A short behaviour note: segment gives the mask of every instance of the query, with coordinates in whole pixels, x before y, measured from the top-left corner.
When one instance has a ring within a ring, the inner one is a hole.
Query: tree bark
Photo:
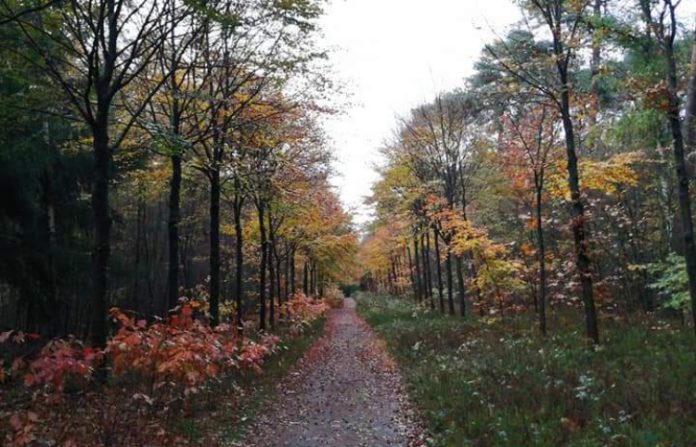
[[[172,173],[170,183],[168,234],[168,240],[169,254],[168,263],[167,296],[162,315],[166,315],[168,310],[177,306],[179,291],[179,235],[181,188],[182,174],[182,159],[181,148],[174,148],[175,152],[171,157]],[[171,46],[171,59],[172,71],[170,75],[169,87],[171,88],[170,132],[176,136],[180,136],[181,110],[179,99],[180,91],[177,76],[178,61],[174,28],[172,28],[170,36]],[[174,14],[173,4],[170,14]]]
[[[264,211],[265,205],[262,200],[257,203],[258,219],[260,236],[261,256],[259,266],[259,326],[260,330],[266,330],[266,279],[267,257],[267,246],[265,222],[265,215]]]
[[[464,280],[463,272],[462,259],[460,255],[456,259],[456,270],[459,292],[460,316],[465,317],[466,315],[466,288]]]
[[[291,291],[290,278],[291,256],[291,250],[286,240],[285,245],[285,263],[284,286],[284,301],[287,301],[290,295]]]
[[[684,252],[689,283],[689,289],[691,300],[692,316],[694,323],[694,329],[696,333],[696,245],[694,239],[689,182],[689,176],[685,156],[684,140],[682,132],[682,124],[680,120],[680,102],[678,93],[676,59],[674,53],[673,38],[676,31],[674,9],[672,9],[672,37],[665,43],[665,52],[667,57],[668,67],[669,110],[668,117],[670,124],[673,140],[675,165],[678,183],[677,187],[684,242]]]
[[[406,252],[408,261],[408,267],[410,279],[414,294],[414,298],[417,303],[419,300],[418,296],[419,294],[418,286],[416,285],[416,281],[413,261],[410,248],[407,244],[406,248]]]
[[[420,263],[419,249],[418,238],[415,234],[413,239],[414,249],[414,257],[415,277],[416,299],[418,303],[422,302],[423,298],[423,292]]]
[[[448,310],[451,315],[455,315],[455,311],[453,291],[453,274],[452,255],[448,251],[446,261],[446,268],[448,296]]]
[[[167,297],[164,311],[161,315],[166,315],[168,309],[172,309],[177,306],[178,302],[179,288],[179,233],[180,211],[180,195],[182,175],[182,161],[179,155],[171,156],[172,175],[170,181],[169,208],[168,231],[168,246],[169,250],[167,288]]]
[[[539,295],[538,299],[539,321],[539,327],[541,334],[545,336],[547,334],[546,319],[546,279],[545,256],[545,249],[543,229],[542,218],[542,190],[540,185],[538,185],[536,191],[536,228],[538,248],[539,276]]]
[[[590,130],[594,131],[597,123],[597,117],[599,109],[599,80],[601,61],[601,41],[596,30],[593,30],[592,41],[591,46],[592,50],[590,62],[591,84],[591,107],[589,115]],[[604,0],[594,0],[593,9],[593,13],[595,20],[601,19],[601,7]],[[595,137],[595,149],[597,139]]]
[[[576,253],[576,264],[580,277],[582,301],[584,305],[587,335],[596,345],[600,342],[594,298],[593,285],[590,261],[587,251],[588,243],[587,226],[585,220],[584,204],[581,198],[575,143],[574,129],[570,112],[570,100],[568,90],[568,81],[564,74],[562,81],[565,88],[561,95],[562,99],[562,118],[565,134],[567,158],[568,181],[571,194],[572,209],[574,221],[572,226]]]
[[[305,296],[309,296],[309,270],[308,261],[306,260],[304,261],[303,274],[303,292]]]
[[[425,245],[423,251],[424,274],[426,285],[426,296],[429,297],[430,306],[431,310],[435,308],[434,298],[432,290],[433,286],[432,277],[432,272],[430,264],[430,242],[429,231],[426,231],[424,236],[421,234],[421,238],[425,237]],[[423,243],[423,239],[421,242]]]
[[[220,174],[219,169],[216,168],[211,170],[209,174],[210,188],[210,202],[209,206],[210,222],[210,245],[209,249],[210,255],[209,263],[210,273],[210,291],[209,302],[210,322],[211,326],[216,326],[219,322],[219,303],[220,281]]]
[[[108,264],[111,248],[110,243],[112,220],[110,215],[109,196],[109,183],[110,169],[112,157],[108,134],[108,108],[102,112],[93,130],[93,146],[95,163],[93,175],[92,207],[95,231],[92,258],[93,282],[93,295],[91,326],[91,340],[94,347],[105,347],[106,343],[107,329],[106,325],[108,301],[107,293],[108,287]]]
[[[690,66],[690,77],[688,81],[687,94],[685,109],[685,115],[683,123],[683,130],[686,154],[687,158],[693,155],[696,150],[696,30],[694,30],[693,35],[692,52]],[[686,165],[691,167],[689,174],[693,174],[693,160]]]
[[[275,327],[275,287],[276,283],[275,272],[276,274],[273,256],[275,241],[272,218],[272,212],[269,206],[268,213],[268,226],[270,238],[267,244],[267,257],[269,277],[269,321],[271,329]]]
[[[296,269],[295,248],[291,248],[289,256],[290,256],[289,263],[290,261],[290,288],[291,294],[295,294],[297,290],[296,287]]]
[[[445,312],[444,296],[440,256],[439,241],[439,237],[436,229],[433,227],[433,231],[435,250],[435,254],[436,258],[435,263],[437,275],[438,285],[438,293],[440,312],[444,314]]]
[[[244,199],[238,191],[240,186],[236,180],[236,191],[234,199],[234,216],[235,238],[235,292],[236,316],[237,331],[239,336],[242,336],[244,327],[243,322],[243,268],[244,264],[243,249],[244,240],[242,222],[242,212]]]

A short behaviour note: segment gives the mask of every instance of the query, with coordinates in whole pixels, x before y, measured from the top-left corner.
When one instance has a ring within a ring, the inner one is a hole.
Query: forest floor
[[[601,314],[602,346],[591,347],[584,336],[580,309],[553,307],[549,313],[549,335],[545,338],[538,336],[536,318],[533,312],[514,315],[464,318],[444,316],[405,299],[359,293],[357,311],[383,340],[402,371],[409,395],[418,405],[419,414],[429,436],[429,446],[614,446],[619,447],[696,446],[696,382],[693,375],[696,370],[696,346],[692,328],[683,326],[679,321],[658,315],[631,314],[624,316]]]
[[[368,325],[355,313],[355,301],[346,298],[344,308],[331,311],[325,326],[324,334],[306,353],[277,388],[278,397],[259,413],[249,430],[250,436],[242,445],[272,447],[288,446],[295,447],[369,446],[373,447],[418,445],[419,431],[400,376],[384,346],[375,336]]]

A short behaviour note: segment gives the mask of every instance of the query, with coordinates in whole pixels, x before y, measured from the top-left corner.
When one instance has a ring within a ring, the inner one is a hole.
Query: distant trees
[[[667,282],[660,269],[672,250],[685,252],[688,272],[691,215],[684,134],[690,127],[692,37],[680,35],[675,2],[529,0],[519,4],[525,21],[503,38],[486,46],[473,74],[461,91],[438,95],[431,103],[420,106],[399,123],[397,135],[384,151],[386,161],[369,203],[374,203],[378,214],[361,249],[366,284],[399,293],[411,289],[418,300],[432,295],[432,278],[444,263],[446,281],[435,282],[448,298],[448,312],[459,306],[463,315],[468,300],[453,301],[452,258],[465,267],[457,281],[461,296],[468,295],[480,315],[519,311],[530,304],[538,314],[540,333],[547,333],[548,307],[583,303],[587,338],[599,344],[598,310],[615,313],[639,307],[648,312],[682,306],[664,295],[684,296],[678,282]],[[412,249],[421,259],[404,273],[388,269],[389,261]],[[676,158],[665,158],[664,147],[673,146]],[[395,282],[414,286],[401,290],[389,286]],[[680,218],[675,219],[675,198],[679,200]]]

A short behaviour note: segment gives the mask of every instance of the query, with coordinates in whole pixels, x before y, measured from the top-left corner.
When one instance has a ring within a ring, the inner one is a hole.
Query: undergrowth
[[[223,387],[212,401],[199,403],[192,414],[179,420],[179,430],[182,434],[186,433],[193,441],[202,434],[219,433],[217,437],[222,445],[243,439],[250,424],[256,416],[277,394],[275,388],[277,383],[284,378],[292,367],[323,332],[325,318],[320,318],[307,325],[301,336],[283,337],[287,329],[279,331],[279,335],[283,341],[281,354],[271,357],[265,362],[262,375],[258,375],[251,372],[246,372],[235,378],[234,390]]]
[[[362,294],[358,298],[358,311],[387,343],[400,365],[416,404],[420,409],[435,446],[696,446],[696,345],[692,330],[647,318],[624,320],[604,318],[601,325],[603,344],[593,349],[582,336],[581,317],[572,309],[554,311],[550,317],[550,335],[544,340],[537,334],[534,314],[495,318],[459,319],[422,309],[403,299]]]

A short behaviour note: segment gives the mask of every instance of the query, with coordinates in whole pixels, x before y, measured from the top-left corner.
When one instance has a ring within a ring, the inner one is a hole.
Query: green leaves
[[[678,255],[674,253],[670,253],[664,261],[659,262],[648,265],[648,272],[656,276],[655,281],[648,285],[651,289],[659,291],[665,298],[661,305],[664,308],[679,310],[683,311],[688,309],[690,301],[690,296],[688,290],[688,280],[685,260],[683,256]]]

